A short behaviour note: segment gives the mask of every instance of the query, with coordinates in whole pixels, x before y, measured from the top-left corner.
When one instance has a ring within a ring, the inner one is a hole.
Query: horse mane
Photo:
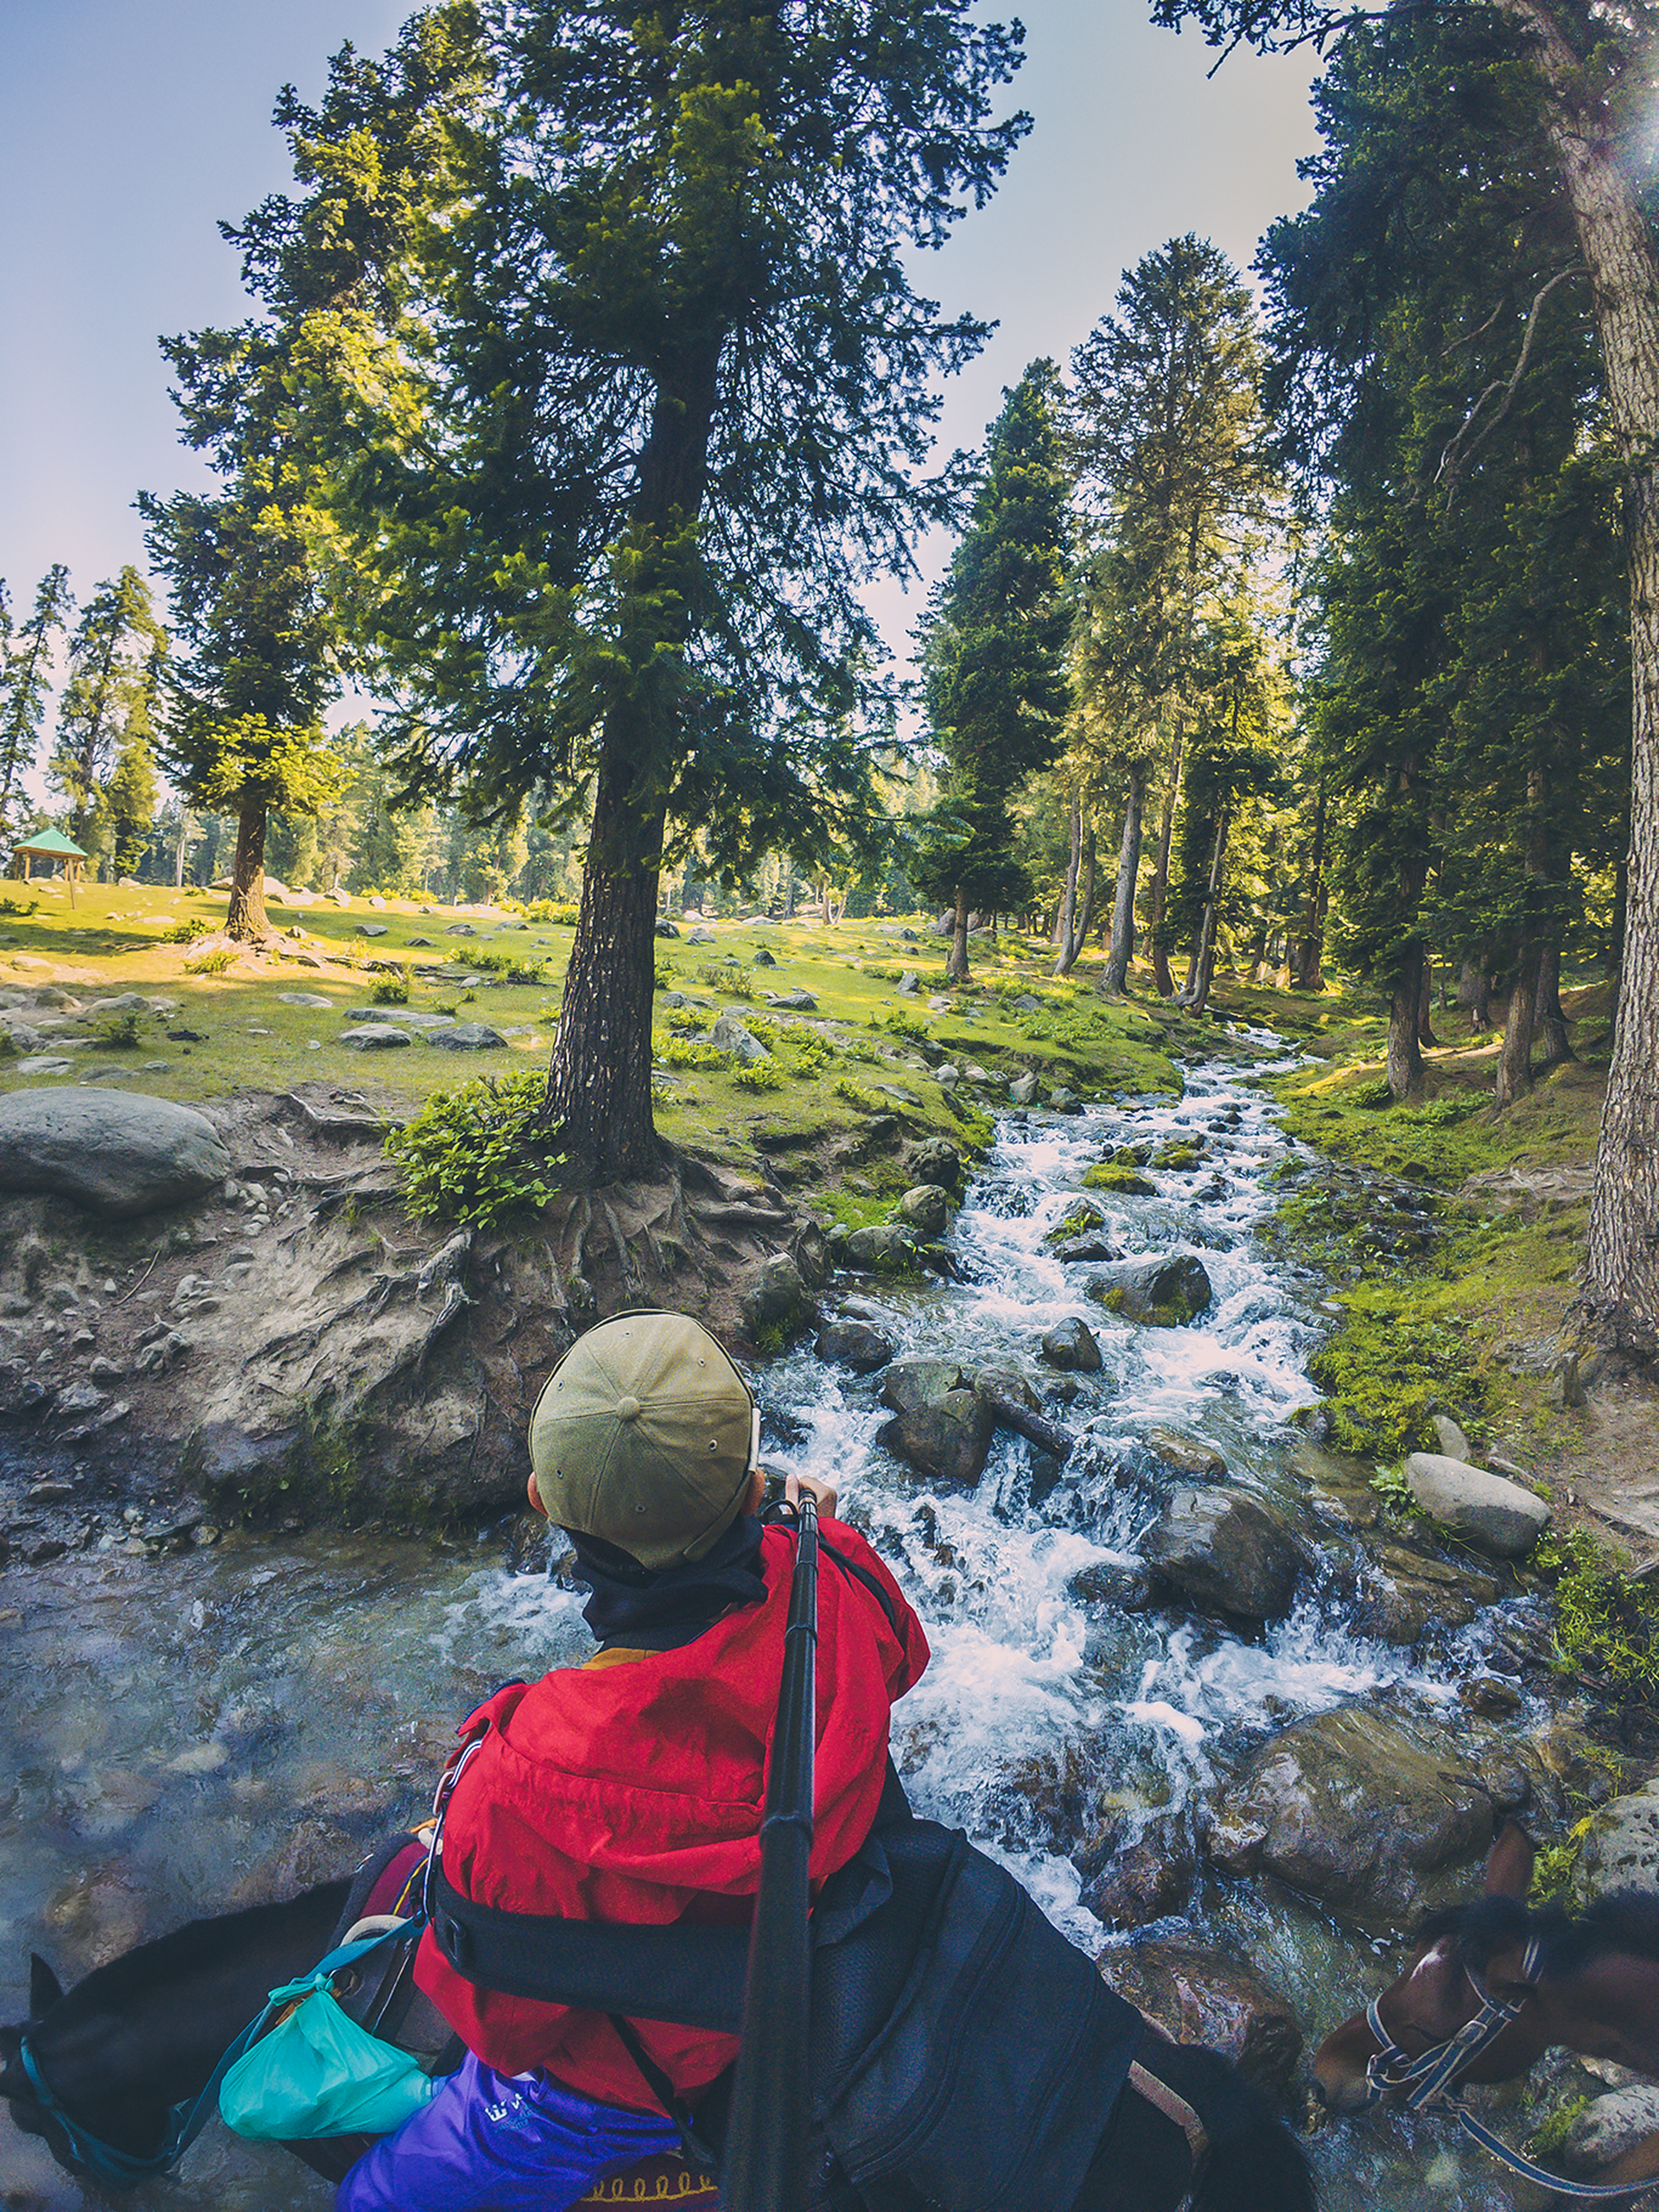
[[[1659,1963],[1659,1894],[1627,1889],[1607,1893],[1575,1917],[1554,1904],[1531,1910],[1510,1897],[1488,1897],[1429,1916],[1417,1930],[1418,1942],[1427,1943],[1450,1935],[1456,1941],[1462,1962],[1482,1973],[1500,1948],[1535,1940],[1541,1946],[1541,1970],[1555,1979],[1571,1979],[1603,1957],[1622,1954]]]
[[[67,2023],[87,2006],[120,2007],[131,1999],[168,1986],[183,1970],[212,1969],[227,1960],[243,1962],[264,1948],[264,1939],[279,1936],[298,1904],[311,1899],[321,1904],[324,1891],[338,1893],[334,1917],[343,1906],[351,1884],[343,1878],[302,1893],[301,1897],[197,1920],[143,1944],[87,1974],[52,2007],[54,2023]]]

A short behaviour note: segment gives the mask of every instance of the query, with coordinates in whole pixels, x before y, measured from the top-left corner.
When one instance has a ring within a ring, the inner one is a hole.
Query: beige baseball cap
[[[581,1335],[554,1370],[537,1402],[530,1424],[529,1447],[538,1495],[550,1522],[615,1546],[651,1570],[702,1559],[740,1511],[758,1455],[760,1416],[741,1371],[710,1332],[688,1316],[639,1310],[610,1317]]]

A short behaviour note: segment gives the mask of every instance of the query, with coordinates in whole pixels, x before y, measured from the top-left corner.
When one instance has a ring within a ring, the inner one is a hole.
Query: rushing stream
[[[1468,1654],[1453,1641],[1432,1662],[1352,1633],[1332,1586],[1315,1582],[1291,1616],[1255,1642],[1178,1611],[1122,1608],[1108,1594],[1177,1479],[1146,1450],[1148,1427],[1164,1423],[1215,1446],[1240,1484],[1306,1522],[1308,1484],[1294,1471],[1287,1416],[1314,1396],[1304,1364],[1317,1331],[1304,1294],[1252,1235],[1284,1144],[1266,1098],[1231,1061],[1192,1070],[1184,1098],[1006,1118],[951,1234],[963,1281],[849,1298],[911,1352],[1036,1365],[1038,1336],[1073,1314],[1088,1318],[1104,1359],[1062,1417],[1085,1434],[1058,1480],[1024,1443],[1002,1436],[971,1493],[931,1487],[877,1446],[880,1376],[860,1382],[800,1348],[760,1374],[770,1464],[824,1474],[906,1585],[934,1646],[930,1673],[895,1713],[895,1750],[918,1808],[962,1825],[1013,1866],[1061,1927],[1093,1952],[1113,1941],[1080,1901],[1078,1821],[1132,1834],[1152,1815],[1178,1813],[1277,1726],[1333,1706],[1376,1700],[1445,1712]],[[237,1540],[161,1562],[81,1554],[0,1576],[0,1726],[8,1755],[0,1798],[0,2018],[22,2018],[31,1947],[71,1979],[132,1941],[235,1900],[238,1885],[279,1859],[289,1886],[334,1872],[341,1831],[367,1840],[424,1802],[452,1722],[500,1681],[576,1658],[588,1648],[578,1592],[499,1565],[499,1542],[450,1548],[321,1534],[283,1543]],[[1125,1253],[1182,1249],[1200,1254],[1216,1292],[1210,1312],[1184,1329],[1135,1327],[1083,1300],[1086,1267],[1060,1263],[1046,1239],[1104,1148],[1197,1138],[1208,1147],[1198,1171],[1149,1170],[1156,1198],[1091,1192]],[[1386,1975],[1369,1946],[1294,1901],[1209,1882],[1190,1929],[1244,1953],[1292,1999],[1310,2045]],[[1324,2201],[1334,2212],[1484,2211],[1509,2203],[1491,2166],[1438,2127],[1328,2127],[1314,2140]],[[329,2191],[282,2154],[239,2145],[213,2127],[147,2201],[191,2212],[264,2212],[327,2203]],[[0,2203],[60,2210],[93,2200],[0,2120]]]

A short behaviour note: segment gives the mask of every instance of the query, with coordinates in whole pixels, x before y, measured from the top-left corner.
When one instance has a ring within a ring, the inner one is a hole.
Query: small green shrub
[[[859,1110],[873,1114],[883,1110],[887,1102],[848,1077],[837,1081],[834,1086],[836,1096]]]
[[[1376,1469],[1370,1479],[1368,1487],[1394,1513],[1406,1513],[1415,1510],[1415,1501],[1403,1468],[1399,1466],[1381,1466]]]
[[[1609,1559],[1589,1530],[1576,1527],[1547,1532],[1532,1551],[1532,1564],[1554,1581],[1555,1640],[1560,1672],[1586,1672],[1606,1678],[1630,1695],[1647,1700],[1659,1687],[1659,1594],[1626,1575]]]
[[[579,910],[575,902],[540,899],[530,903],[520,910],[524,919],[536,923],[574,928],[578,921]]]
[[[219,946],[210,950],[187,962],[187,972],[193,975],[204,976],[223,974],[235,965],[239,957],[236,949],[230,946]]]
[[[543,1070],[530,1069],[504,1076],[482,1077],[433,1096],[404,1128],[389,1135],[385,1149],[403,1173],[406,1204],[413,1215],[488,1228],[517,1212],[544,1205],[557,1188],[555,1173],[562,1157],[543,1124],[548,1081]]]
[[[918,1016],[905,1009],[892,1009],[880,1019],[879,1025],[893,1034],[922,1042],[931,1041],[932,1033],[928,1023]]]
[[[783,1088],[786,1078],[771,1060],[751,1065],[736,1065],[731,1070],[731,1080],[740,1088],[755,1092],[772,1091]]]
[[[728,966],[715,963],[707,963],[699,966],[696,972],[697,978],[709,988],[743,1001],[752,1001],[754,995],[753,967],[742,964]]]
[[[186,918],[174,924],[162,932],[157,941],[163,944],[190,944],[208,932],[208,926],[205,920]]]
[[[474,969],[493,976],[507,984],[518,986],[542,986],[548,981],[543,963],[518,953],[486,948],[469,953],[467,964]]]
[[[141,1031],[145,1016],[135,1008],[104,1017],[97,1025],[93,1033],[99,1043],[105,1048],[118,1050],[136,1049],[143,1041]]]
[[[718,1067],[725,1065],[727,1056],[714,1047],[692,1038],[683,1037],[672,1033],[655,1032],[652,1038],[652,1059],[668,1067]]]
[[[24,901],[10,894],[0,895],[0,913],[16,917],[25,917],[32,915],[39,910],[40,902],[36,898]]]
[[[410,973],[407,967],[402,967],[394,974],[384,976],[375,983],[370,994],[372,1003],[389,1005],[408,1005],[410,995]]]
[[[785,1046],[794,1064],[803,1073],[816,1076],[836,1058],[835,1046],[822,1033],[798,1026],[784,1033]]]
[[[1577,1821],[1560,1842],[1540,1847],[1536,1853],[1527,1902],[1535,1907],[1548,1904],[1564,1894],[1572,1881],[1580,1848],[1595,1820],[1592,1813]]]

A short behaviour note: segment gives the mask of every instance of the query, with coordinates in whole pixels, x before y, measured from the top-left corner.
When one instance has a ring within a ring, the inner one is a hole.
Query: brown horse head
[[[1382,2066],[1386,2079],[1374,2082],[1371,2063],[1385,2048],[1367,2013],[1352,2016],[1324,2041],[1313,2061],[1315,2092],[1329,2110],[1352,2111],[1374,2101],[1401,2103],[1405,2069],[1451,2043],[1465,2025],[1484,2017],[1493,2031],[1446,2078],[1446,2088],[1510,2079],[1526,2071],[1546,2050],[1559,2046],[1659,2075],[1659,1897],[1635,1891],[1608,1894],[1576,1918],[1554,1907],[1529,1912],[1525,1904],[1535,1857],[1533,1840],[1513,1821],[1500,1832],[1488,1859],[1483,1897],[1424,1923],[1406,1971],[1375,2001],[1374,2014],[1396,2054]]]
[[[1489,2083],[1525,2072],[1553,2040],[1522,1967],[1532,1928],[1524,1906],[1535,1858],[1533,1840],[1517,1823],[1510,1821],[1498,1834],[1487,1860],[1482,1900],[1436,1916],[1425,1923],[1406,1970],[1376,2000],[1376,2012],[1393,2044],[1414,2059],[1450,2039],[1480,2012],[1487,1998],[1520,2004],[1517,2017],[1455,2076],[1454,2082]],[[1314,2094],[1332,2112],[1353,2111],[1375,2101],[1367,2067],[1383,2048],[1363,2011],[1345,2021],[1322,2043],[1313,2062]],[[1382,2102],[1399,2101],[1385,2090]]]

